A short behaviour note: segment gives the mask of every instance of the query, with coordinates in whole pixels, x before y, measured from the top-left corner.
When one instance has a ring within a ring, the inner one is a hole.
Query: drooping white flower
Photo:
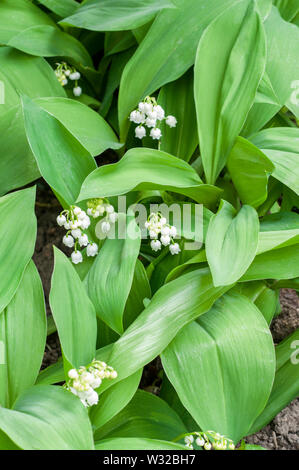
[[[79,80],[81,76],[79,72],[77,70],[76,72],[70,73],[69,76],[70,80]]]
[[[151,247],[154,252],[155,250],[155,252],[160,250],[161,248],[161,242],[159,240],[155,239],[156,240],[152,240],[151,243]]]
[[[90,223],[90,219],[87,215],[85,218],[84,216],[84,219],[80,221],[80,224],[81,228],[85,230],[86,229],[89,227],[91,222]]]
[[[63,244],[70,248],[72,248],[73,247],[75,242],[72,236],[70,235],[65,235],[63,238]]]
[[[57,220],[57,224],[60,226],[63,226],[66,222],[66,217],[63,215],[59,215],[56,220]]]
[[[99,398],[97,393],[94,391],[92,391],[86,398],[86,400],[89,406],[92,406],[98,403]]]
[[[212,446],[210,442],[206,442],[204,445],[204,449],[207,450],[211,450]]]
[[[74,214],[78,216],[79,216],[79,215],[82,211],[80,207],[76,206],[75,206],[73,210]]]
[[[102,231],[105,234],[107,234],[109,231],[111,227],[110,223],[107,221],[103,221],[101,225]]]
[[[86,252],[87,254],[87,256],[91,256],[92,257],[97,255],[98,251],[98,245],[95,243],[91,243],[89,244],[88,244]]]
[[[154,107],[155,112],[156,111],[158,121],[159,120],[163,120],[165,117],[165,112],[163,108],[159,105],[158,105]]]
[[[135,128],[135,137],[141,139],[145,137],[146,135],[146,130],[144,126],[139,126]]]
[[[169,127],[174,128],[172,127],[176,127],[177,121],[177,120],[174,116],[170,115],[166,117],[166,123]]]
[[[118,214],[116,212],[112,212],[114,213],[109,214],[109,220],[111,223],[115,223],[118,217]]]
[[[196,440],[196,444],[201,447],[204,446],[205,442],[205,441],[202,437],[198,437]]]
[[[68,377],[72,379],[77,379],[79,375],[78,374],[78,373],[76,369],[70,369],[68,372]]]
[[[161,234],[164,235],[170,235],[170,227],[168,226],[162,226],[161,230]]]
[[[173,255],[177,254],[181,251],[178,243],[172,243],[174,244],[170,244],[169,249],[170,253]]]
[[[160,239],[162,244],[165,246],[168,246],[170,244],[171,240],[170,236],[168,235],[162,235]]]
[[[146,112],[145,109],[145,104],[144,102],[140,102],[138,105],[138,109],[141,113],[145,113]]]
[[[156,119],[152,119],[148,117],[145,122],[146,126],[150,128],[155,128],[156,124]],[[150,134],[152,138],[152,130],[150,133]]]
[[[71,257],[73,263],[76,264],[80,263],[84,260],[83,259],[81,252],[77,251],[73,251],[75,252],[72,252]]]
[[[144,105],[144,112],[147,114],[151,112],[153,108],[153,105],[151,103],[145,102]]]
[[[89,241],[88,238],[89,237],[85,234],[82,234],[79,238],[78,240],[79,242],[80,247],[87,246]]]
[[[155,140],[159,140],[161,138],[162,134],[160,129],[158,128],[152,128],[150,132],[150,136]]]
[[[81,96],[82,92],[82,88],[79,86],[73,88],[73,92],[74,96],[78,97]]]
[[[157,116],[158,118],[155,108],[153,108],[153,110],[147,113],[148,118],[152,120],[155,120],[156,122]]]
[[[140,123],[144,122],[145,116],[144,114],[137,110],[136,110],[132,112],[131,112],[130,116],[130,120],[137,124],[142,124]]]
[[[113,213],[114,211],[114,207],[110,204],[106,204],[105,207],[106,212],[109,214]]]
[[[78,228],[71,231],[72,236],[76,239],[80,237],[81,235],[81,230]]]
[[[175,238],[177,234],[177,230],[175,226],[171,226],[170,228],[170,232],[169,233],[172,238]]]
[[[66,221],[64,225],[64,227],[66,230],[70,230],[71,226],[71,225],[70,221]]]

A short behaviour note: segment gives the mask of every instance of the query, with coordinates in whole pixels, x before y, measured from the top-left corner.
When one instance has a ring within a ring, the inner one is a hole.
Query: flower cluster
[[[131,112],[129,120],[139,125],[135,129],[135,137],[141,139],[146,136],[146,127],[151,129],[150,132],[150,137],[155,140],[158,140],[163,136],[159,127],[160,122],[164,120],[169,127],[176,127],[177,121],[175,117],[170,115],[166,117],[164,109],[159,105],[157,105],[155,98],[147,96],[144,101],[139,103],[138,108]]]
[[[174,242],[174,238],[176,237],[177,233],[176,227],[168,224],[166,218],[159,213],[151,213],[148,219],[144,226],[148,229],[151,240],[151,247],[153,251],[159,251],[162,247],[162,245],[169,246],[169,250],[172,255],[177,254],[181,251],[178,243]],[[160,234],[160,240],[157,238]]]
[[[235,447],[233,441],[213,431],[208,431],[204,432],[194,432],[185,436],[184,439],[185,444],[188,449],[193,450],[193,445],[195,441],[197,446],[202,447],[206,450],[211,450],[212,448],[215,450],[226,450],[227,448],[234,451]]]
[[[90,365],[86,367],[82,366],[78,369],[73,369],[69,370],[68,375],[69,379],[64,386],[68,390],[80,398],[81,401],[86,407],[94,405],[98,403],[98,395],[95,389],[99,388],[103,379],[107,378],[110,379],[115,379],[117,376],[117,372],[111,367],[104,362],[98,361],[94,359]]]
[[[67,63],[63,62],[61,63],[57,63],[57,67],[55,71],[56,76],[61,85],[63,86],[67,85],[69,80],[74,82],[73,92],[74,96],[75,96],[79,97],[82,93],[82,89],[78,84],[78,80],[79,80],[81,76],[79,72],[74,68],[67,65]]]
[[[86,248],[86,256],[93,257],[98,254],[98,246],[96,243],[89,241],[88,235],[84,231],[90,226],[91,222],[90,217],[97,218],[101,216],[105,216],[102,222],[102,229],[104,233],[108,233],[110,229],[110,223],[114,223],[117,219],[117,212],[116,214],[113,207],[107,200],[101,199],[92,199],[87,202],[87,213],[78,206],[70,206],[70,209],[62,211],[56,220],[58,225],[64,227],[67,231],[67,232],[62,241],[68,248],[75,248],[71,255],[72,262],[75,264],[81,263],[83,259],[82,253],[77,248]]]

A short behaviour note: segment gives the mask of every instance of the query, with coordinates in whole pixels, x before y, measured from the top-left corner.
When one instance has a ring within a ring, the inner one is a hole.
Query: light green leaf
[[[166,0],[127,0],[124,6],[123,0],[101,0],[101,3],[97,0],[87,0],[73,15],[64,19],[60,23],[64,25],[69,25],[95,31],[115,31],[130,30],[141,26],[151,20],[161,9],[168,8],[174,8],[173,2]]]
[[[73,204],[78,196],[81,185],[84,179],[96,166],[95,161],[87,151],[57,119],[41,108],[26,96],[22,96],[22,101],[26,133],[29,144],[37,162],[40,172],[49,185],[69,204]]]
[[[128,151],[125,155],[118,163],[102,166],[90,174],[83,183],[78,199],[80,201],[86,199],[97,197],[108,197],[125,194],[131,191],[149,190],[158,189],[168,190],[185,195],[192,198],[197,202],[211,203],[216,201],[220,194],[220,190],[214,186],[208,185],[204,185],[194,169],[184,161],[166,153],[157,150],[145,148],[135,148]]]
[[[127,437],[144,438],[163,439],[171,441],[181,434],[188,431],[179,417],[164,400],[146,391],[138,390],[133,398],[127,406],[110,421],[95,432],[95,440],[107,438]]]
[[[237,1],[235,0],[227,0],[224,5],[223,0],[209,0],[208,4],[205,0],[175,0],[176,9],[167,9],[159,13],[144,39],[125,68],[121,81],[119,97],[119,122],[121,133],[121,141],[125,140],[129,124],[128,117],[139,101],[165,84],[174,81],[182,75],[193,65],[198,42],[204,30],[215,17]]]
[[[279,297],[279,292],[271,289],[267,287],[266,283],[262,281],[252,281],[245,283],[239,283],[230,291],[233,293],[238,293],[243,295],[249,298],[259,309],[265,318],[268,324],[270,324],[276,312],[277,304]]]
[[[210,311],[194,322],[183,328],[162,354],[162,362],[167,375],[175,388],[183,404],[197,422],[202,430],[212,429],[232,439],[236,442],[247,433],[255,419],[265,406],[272,387],[275,370],[275,356],[271,334],[264,318],[259,311],[250,300],[243,296],[234,294],[227,294],[217,301]],[[256,380],[257,376],[261,378],[257,384]]]
[[[260,225],[259,241],[258,246],[257,254],[269,251],[275,248],[281,248],[285,246],[292,245],[299,243],[299,215],[293,212],[280,212],[276,214],[270,214],[264,217]]]
[[[21,448],[25,450],[92,450],[94,447],[93,443],[92,430],[86,409],[81,404],[79,399],[69,392],[59,387],[39,385],[41,386],[35,386],[22,394],[15,404],[13,410],[9,410],[4,408],[0,408],[0,429],[7,434],[12,441]]]
[[[239,281],[248,281],[264,279],[291,279],[299,276],[299,244],[292,246],[288,246],[268,251],[257,256],[254,260],[251,265],[243,276]]]
[[[2,0],[0,4],[0,43],[5,44],[16,34],[21,31],[32,26],[41,25],[46,25],[55,26],[55,24],[49,15],[45,13],[30,1],[26,0]]]
[[[123,145],[119,143],[115,134],[107,122],[96,112],[87,106],[75,100],[57,97],[43,98],[35,100],[38,105],[61,122],[66,129],[73,135],[92,156],[97,156],[109,148],[114,149],[118,149]]]
[[[152,439],[130,438],[113,438],[111,439],[105,439],[95,443],[95,449],[98,450],[174,450],[185,450],[186,452],[186,447],[182,445],[168,441]]]
[[[83,45],[77,39],[55,27],[48,25],[36,25],[20,31],[17,35],[11,37],[7,44],[8,45],[29,54],[44,57],[48,57],[61,56],[70,58],[82,65],[89,67],[93,67],[93,63],[89,54]]]
[[[34,384],[39,372],[43,357],[46,338],[46,319],[44,298],[42,286],[40,278],[34,263],[30,261],[26,268],[20,284],[13,298],[4,311],[0,315],[0,342],[5,348],[4,364],[0,360],[0,402],[2,406],[11,407],[19,394]]]
[[[228,157],[227,166],[233,182],[242,202],[256,208],[266,200],[267,196],[267,187],[269,174],[273,172],[274,166],[270,160],[256,147],[244,138],[238,137],[234,146]]]
[[[273,6],[270,14],[265,23],[265,28],[267,39],[267,60],[266,71],[269,77],[276,95],[283,106],[285,104],[299,119],[298,81],[298,77],[299,70],[297,52],[299,45],[299,31],[297,26],[283,20],[276,7]]]
[[[55,247],[54,252],[54,268],[49,299],[52,312],[57,328],[64,356],[70,365],[76,368],[89,364],[95,358],[97,330],[96,317],[94,308],[79,277],[71,264],[70,260],[59,250]]]
[[[107,238],[104,243],[88,274],[87,283],[89,296],[93,303],[97,314],[107,325],[119,334],[123,334],[123,316],[125,307],[132,285],[136,261],[139,254],[141,238],[139,229],[135,221],[135,217],[120,214],[115,229],[119,238]]]
[[[68,16],[74,13],[79,6],[79,4],[75,1],[77,0],[63,0],[63,2],[60,1],[62,0],[38,0],[38,3],[43,5],[58,15],[62,17]]]
[[[277,367],[274,384],[267,405],[263,411],[253,424],[248,434],[256,433],[266,425],[284,408],[294,399],[299,395],[299,365],[298,356],[299,330],[297,330],[276,347],[276,355]]]
[[[158,99],[158,104],[161,105],[168,115],[176,116],[177,122],[176,128],[169,128],[163,120],[161,123],[160,128],[162,132],[162,136],[160,150],[176,156],[186,161],[189,161],[198,143],[198,137],[196,128],[194,124],[196,120],[195,106],[193,92],[193,76],[191,69],[180,79],[166,85],[161,90]]]
[[[255,2],[239,2],[229,8],[221,15],[217,17],[205,31],[198,45],[194,73],[194,92],[197,115],[199,139],[202,160],[207,182],[213,184],[222,169],[238,135],[242,128],[249,110],[253,103],[258,86],[264,72],[265,64],[265,37],[261,19],[255,8]],[[221,54],[218,53],[218,47],[221,42]]]
[[[25,269],[33,254],[36,237],[36,219],[34,211],[35,195],[35,188],[29,188],[9,194],[0,198],[0,216],[1,220],[0,231],[0,237],[1,241],[0,250],[0,314],[12,299],[20,283]]]
[[[131,400],[135,394],[140,382],[142,373],[142,369],[112,386],[102,394],[98,404],[91,408],[90,417],[93,427],[96,430],[102,427],[124,408]]]
[[[214,286],[234,284],[245,272],[250,265],[254,258],[256,253],[258,244],[259,222],[257,212],[250,206],[244,205],[238,213],[227,201],[222,200],[218,212],[212,217],[210,221],[206,239],[206,252],[207,258],[213,277]]]
[[[124,314],[124,328],[126,329],[137,317],[144,309],[143,300],[146,298],[151,299],[151,290],[148,277],[146,271],[142,262],[138,258],[135,267],[134,275],[131,288],[126,304]]]
[[[277,7],[282,17],[287,21],[291,22],[299,12],[299,5],[298,0],[273,0],[273,4]]]

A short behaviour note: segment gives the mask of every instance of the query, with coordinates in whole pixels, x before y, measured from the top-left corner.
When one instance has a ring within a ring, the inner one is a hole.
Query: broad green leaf
[[[273,4],[277,7],[282,17],[287,21],[292,21],[294,17],[298,14],[299,10],[299,5],[298,0],[273,0]]]
[[[175,388],[183,404],[197,422],[201,429],[212,429],[232,439],[236,442],[247,434],[253,422],[266,405],[272,387],[275,370],[275,356],[271,333],[263,316],[250,300],[243,296],[234,294],[227,294],[217,301],[209,312],[195,322],[191,323],[182,329],[162,354],[162,362],[167,375]],[[257,384],[256,377],[261,377]]]
[[[36,25],[23,30],[14,36],[11,37],[7,44],[8,45],[29,54],[44,57],[50,57],[61,56],[70,58],[82,65],[89,67],[93,66],[92,60],[89,54],[81,42],[80,42],[72,36],[55,27],[48,25]]]
[[[298,168],[299,148],[299,129],[295,128],[272,128],[266,129],[252,136],[251,141],[264,152],[274,165],[273,176],[291,189],[297,194],[299,194],[299,172]]]
[[[79,399],[69,392],[59,387],[39,385],[41,386],[35,386],[25,392],[19,397],[12,410],[0,408],[0,429],[7,434],[12,441],[21,448],[25,450],[90,450],[94,449],[91,424],[86,410],[81,404]]]
[[[238,293],[243,295],[249,298],[259,309],[265,318],[268,324],[270,324],[276,312],[277,304],[279,297],[279,292],[268,288],[266,283],[262,281],[253,281],[245,283],[239,283],[230,291],[233,293]]]
[[[66,129],[73,135],[92,156],[97,156],[109,148],[113,149],[117,149],[122,146],[111,128],[105,120],[96,112],[87,106],[75,100],[57,97],[43,98],[35,100],[38,105],[61,122]]]
[[[208,4],[205,0],[175,0],[176,9],[167,9],[159,13],[144,39],[125,68],[121,81],[119,97],[119,122],[122,142],[125,139],[129,125],[128,116],[138,103],[142,99],[167,83],[174,81],[181,76],[193,65],[198,42],[204,30],[215,17],[237,1],[235,0],[227,0],[224,5],[223,0],[209,0]]]
[[[229,289],[225,287],[217,288],[213,286],[211,274],[208,268],[194,271],[167,284],[158,290],[149,304],[125,332],[118,341],[105,350],[107,356],[105,361],[115,368],[118,373],[118,380],[122,380],[135,372],[143,366],[148,363],[161,353],[182,327],[210,309],[216,299]],[[105,383],[100,387],[102,392],[109,387],[110,383]],[[97,351],[97,355],[101,355],[101,351]]]
[[[1,241],[0,250],[0,314],[12,299],[20,283],[25,269],[33,254],[35,245],[37,225],[34,211],[35,195],[35,188],[29,188],[9,194],[0,198],[0,216],[1,220],[0,229],[0,237]]]
[[[255,98],[254,102],[248,114],[244,125],[241,134],[246,137],[258,131],[280,110],[282,106],[279,101],[273,89],[272,85],[268,76],[266,71],[259,85]]]
[[[260,224],[259,240],[257,254],[258,254],[277,248],[281,248],[285,246],[292,245],[299,243],[299,215],[294,212],[280,212],[276,214],[270,214],[264,217]]]
[[[264,72],[265,62],[265,37],[261,19],[255,8],[255,2],[240,2],[225,10],[223,14],[217,17],[206,30],[199,42],[196,57],[194,73],[194,92],[197,115],[199,140],[203,165],[208,183],[213,184],[224,166],[227,158],[243,125],[249,110],[253,103],[258,86]],[[218,47],[221,42],[221,54],[218,53]]]
[[[264,279],[291,279],[299,276],[299,244],[276,249],[257,255],[251,265],[239,281],[248,281]]]
[[[37,162],[41,174],[50,186],[69,204],[73,204],[78,196],[81,185],[84,179],[96,166],[95,161],[89,153],[57,119],[36,104],[26,96],[22,96],[22,101],[26,133],[29,144]]]
[[[163,440],[152,439],[132,438],[114,438],[110,439],[105,439],[95,443],[95,449],[98,450],[173,450],[171,451],[180,450],[185,450],[186,452],[186,447],[180,444],[175,443]]]
[[[172,115],[176,117],[178,125],[174,128],[169,128],[163,120],[160,126],[162,133],[162,137],[160,146],[160,150],[176,156],[186,161],[189,161],[198,143],[198,139],[196,127],[194,124],[196,120],[195,106],[193,92],[193,81],[192,70],[190,70],[180,79],[166,85],[160,91],[157,104],[161,105],[168,115]]]
[[[141,26],[151,20],[161,9],[168,8],[174,8],[173,3],[169,0],[126,0],[125,6],[122,0],[92,0],[87,0],[73,15],[61,21],[62,25],[69,25],[95,31],[115,31],[130,30]]]
[[[280,15],[276,7],[273,6],[270,14],[265,23],[265,28],[267,40],[267,59],[266,70],[271,82],[275,93],[278,98],[281,105],[285,105],[299,118],[298,82],[299,72],[297,52],[299,45],[299,31],[297,26],[285,21]]]
[[[151,299],[151,290],[148,277],[146,271],[142,262],[138,258],[135,267],[134,275],[131,288],[126,304],[124,314],[124,328],[126,329],[137,317],[144,309],[143,300],[146,298]]]
[[[12,36],[23,30],[32,26],[41,25],[46,25],[55,26],[55,24],[49,15],[48,15],[36,6],[32,4],[32,2],[28,0],[2,0],[0,4],[0,44],[6,44]]]
[[[38,0],[38,3],[43,5],[45,6],[50,10],[62,17],[68,16],[74,13],[79,6],[79,4],[75,1],[77,0],[63,0],[63,2],[60,1],[62,0]]]
[[[76,368],[87,365],[95,358],[97,330],[95,310],[90,300],[87,295],[83,284],[72,265],[69,259],[59,250],[55,247],[54,252],[55,260],[50,293],[50,304],[52,312],[57,328],[64,356],[70,365]]]
[[[171,441],[181,434],[188,431],[179,417],[164,400],[146,391],[138,390],[133,398],[127,406],[111,420],[95,432],[95,440],[107,438],[126,437],[162,439]]]
[[[245,272],[250,265],[254,258],[256,253],[258,244],[259,222],[257,212],[250,206],[244,205],[238,213],[227,201],[222,200],[218,212],[212,217],[210,221],[206,239],[206,252],[207,258],[213,277],[214,286],[234,284]]]
[[[120,214],[115,228],[117,238],[107,238],[104,243],[91,268],[88,274],[87,283],[89,296],[93,303],[97,314],[107,325],[119,334],[123,334],[123,316],[125,307],[132,285],[136,261],[139,254],[141,237],[139,229],[135,221],[135,217]]]
[[[8,191],[23,186],[36,179],[40,176],[35,160],[32,155],[25,134],[19,93],[24,93],[33,98],[43,96],[65,96],[65,92],[63,88],[59,83],[50,65],[42,58],[29,56],[21,52],[8,47],[0,47],[0,124],[1,144],[2,152],[0,160],[0,195],[4,194]]]
[[[250,434],[257,432],[270,422],[274,417],[294,399],[299,395],[299,363],[298,356],[299,334],[298,328],[296,331],[276,347],[276,354],[277,368],[273,387],[267,405],[263,411],[253,424],[250,430]]]
[[[5,348],[4,364],[0,362],[0,401],[3,406],[10,407],[14,402],[20,393],[34,384],[39,372],[43,357],[46,338],[46,317],[43,291],[41,281],[34,263],[30,261],[26,268],[20,284],[13,298],[4,311],[0,316],[0,342]]]
[[[274,166],[270,160],[259,149],[242,137],[238,137],[234,146],[228,157],[227,166],[234,185],[240,197],[241,201],[245,204],[251,205],[255,208],[265,201],[267,197],[267,187],[269,174],[273,172]]]
[[[216,201],[220,194],[220,190],[214,186],[208,185],[204,185],[194,169],[186,162],[164,152],[157,150],[145,148],[135,148],[128,151],[122,159],[117,163],[103,166],[97,169],[88,176],[83,183],[78,199],[78,201],[96,197],[108,197],[120,195],[133,191],[160,189],[167,190],[186,195],[198,202],[212,203]]]
[[[102,427],[124,408],[131,400],[135,394],[140,382],[142,372],[142,368],[140,370],[111,387],[102,394],[98,404],[91,408],[90,417],[93,427],[96,430]]]

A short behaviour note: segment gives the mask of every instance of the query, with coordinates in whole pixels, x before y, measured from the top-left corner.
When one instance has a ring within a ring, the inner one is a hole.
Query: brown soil
[[[38,222],[38,232],[35,253],[33,258],[39,271],[43,284],[46,300],[47,315],[50,313],[48,298],[53,267],[53,244],[67,253],[61,241],[65,231],[56,225],[56,219],[61,207],[47,185],[41,179],[37,185],[37,191],[36,214]],[[299,433],[298,429],[299,399],[296,399],[287,407],[279,413],[271,423],[255,435],[246,438],[247,442],[260,445],[268,449],[291,450],[299,449]],[[299,303],[297,293],[290,289],[282,289],[280,296],[282,312],[272,323],[271,329],[275,343],[279,342],[299,327]],[[145,370],[141,384],[142,388],[154,393],[158,393],[160,381],[158,375],[161,366],[159,360],[152,362]],[[56,362],[61,353],[58,337],[56,333],[48,336],[42,369]]]

